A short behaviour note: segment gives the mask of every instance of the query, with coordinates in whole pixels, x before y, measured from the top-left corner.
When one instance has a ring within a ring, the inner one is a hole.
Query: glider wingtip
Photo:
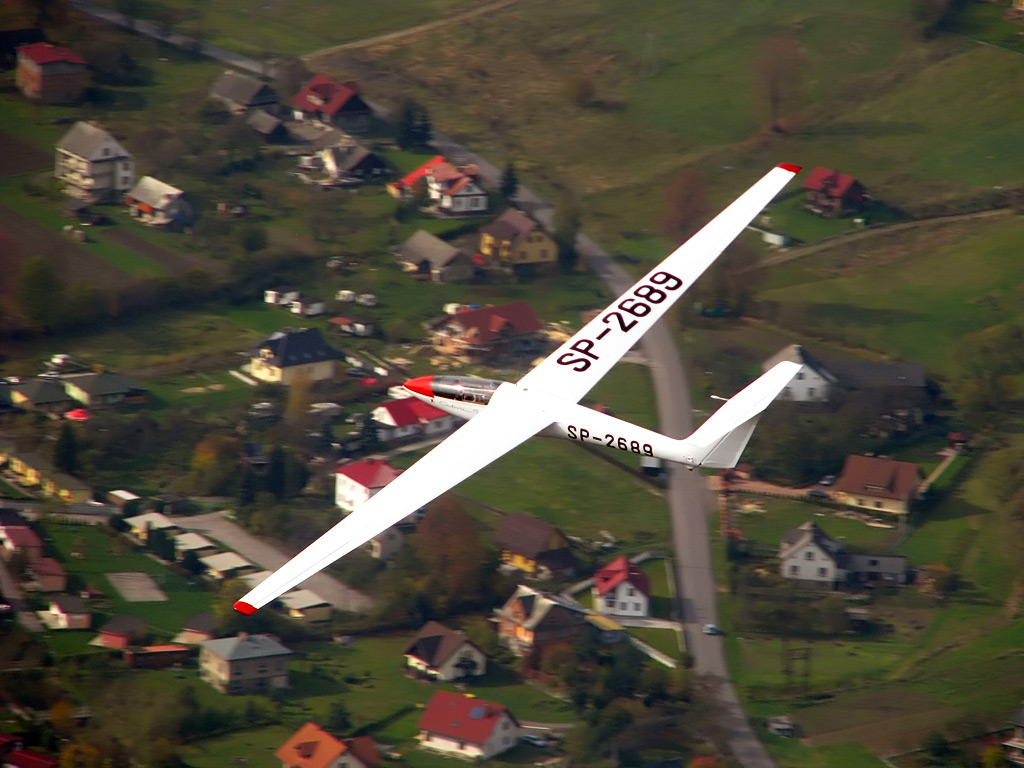
[[[794,164],[788,163],[780,163],[775,167],[781,168],[794,174],[798,173],[802,170],[802,166]]]
[[[234,603],[234,610],[246,616],[252,615],[256,610],[257,608],[246,602],[239,600]]]

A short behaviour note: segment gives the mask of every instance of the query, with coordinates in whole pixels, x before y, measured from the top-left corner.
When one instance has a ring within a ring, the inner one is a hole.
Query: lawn
[[[658,628],[646,628],[632,627],[628,629],[629,634],[639,639],[672,659],[678,659],[681,651],[679,634],[675,630]]]
[[[864,551],[882,553],[893,550],[896,543],[896,529],[883,529],[871,527],[859,521],[838,517],[833,509],[802,501],[762,497],[752,497],[748,498],[742,494],[737,494],[739,510],[734,511],[733,524],[742,531],[743,536],[765,547],[777,547],[785,532],[812,520],[834,539],[844,537],[848,546]]]
[[[669,580],[671,576],[672,561],[667,559],[646,560],[640,567],[648,577],[652,595],[651,604],[651,615],[656,618],[669,620],[673,618],[672,607],[674,588],[670,586]]]

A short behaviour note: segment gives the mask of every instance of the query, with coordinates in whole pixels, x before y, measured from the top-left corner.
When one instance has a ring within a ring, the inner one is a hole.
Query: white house
[[[239,577],[257,570],[252,563],[234,552],[223,552],[218,554],[200,558],[200,562],[206,567],[209,576],[214,579],[220,580]]]
[[[839,564],[841,545],[832,539],[813,522],[807,522],[797,528],[786,532],[780,547],[781,576],[790,579],[830,585],[842,579],[845,575]]]
[[[386,462],[375,459],[367,459],[338,467],[336,474],[336,506],[347,511],[353,511],[366,501],[373,495],[397,477],[402,472]]]
[[[131,153],[107,131],[91,122],[77,122],[62,138],[55,147],[55,175],[64,192],[71,196],[91,202],[101,202],[120,199],[122,194],[131,189],[135,182],[135,160]]]
[[[600,613],[612,616],[646,617],[650,615],[651,590],[647,575],[636,565],[630,562],[626,556],[620,556],[595,573],[592,591],[594,609]]]
[[[434,694],[419,721],[417,739],[422,747],[446,754],[475,760],[488,759],[509,749],[516,745],[520,732],[519,722],[503,705],[490,702],[474,697],[438,689]]]
[[[762,363],[762,368],[766,371],[783,361],[799,362],[802,366],[791,381],[780,394],[778,398],[804,402],[820,403],[828,401],[832,390],[838,383],[836,377],[826,369],[822,363],[807,352],[801,345],[792,343]]]
[[[450,681],[485,674],[487,658],[485,653],[468,639],[463,632],[451,629],[435,621],[428,621],[417,633],[404,649],[405,666],[435,680]]]
[[[219,550],[218,546],[208,539],[200,534],[193,532],[186,532],[172,538],[178,559],[183,558],[187,552],[191,552],[200,558],[216,554]]]
[[[264,290],[264,302],[268,304],[290,306],[291,302],[297,299],[300,295],[299,290],[292,286],[280,286]]]
[[[446,162],[442,162],[428,168],[425,175],[429,198],[438,211],[449,214],[472,214],[485,212],[488,207],[487,195],[478,182],[479,170],[475,165],[456,167]]]
[[[378,432],[383,441],[395,441],[414,438],[431,438],[449,434],[460,424],[462,420],[414,397],[408,397],[388,401],[376,407],[370,415],[381,427]]]
[[[125,196],[124,200],[132,216],[151,226],[180,228],[190,225],[194,217],[194,211],[191,205],[185,198],[182,190],[151,176],[144,176],[138,182]]]
[[[366,545],[366,551],[373,557],[380,560],[387,561],[393,558],[401,550],[404,540],[404,535],[397,527],[392,526],[369,540]]]
[[[294,314],[310,317],[324,314],[325,310],[325,304],[322,299],[314,297],[300,295],[290,302],[290,311]]]

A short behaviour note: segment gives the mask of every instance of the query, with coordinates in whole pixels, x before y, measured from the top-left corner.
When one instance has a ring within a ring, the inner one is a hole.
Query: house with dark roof
[[[10,390],[11,401],[18,408],[46,413],[63,413],[78,406],[77,402],[67,394],[64,387],[60,381],[50,378],[30,378],[13,385]]]
[[[146,635],[146,626],[144,620],[139,617],[123,614],[112,616],[99,630],[99,636],[93,640],[91,644],[114,649],[123,649],[141,642]]]
[[[593,605],[595,610],[602,614],[612,616],[646,617],[650,615],[651,590],[648,577],[640,567],[632,562],[625,556],[620,556],[596,572],[592,589]]]
[[[503,562],[535,578],[560,580],[573,577],[578,562],[571,551],[569,539],[554,525],[544,520],[517,512],[511,512],[504,516],[493,536],[493,542],[501,551]]]
[[[289,686],[289,659],[294,653],[269,635],[251,635],[241,632],[238,636],[205,641],[200,644],[200,673],[202,678],[223,693],[245,693],[262,692]]]
[[[184,622],[181,631],[172,639],[175,644],[197,645],[207,640],[215,639],[216,633],[217,618],[212,612],[204,611],[194,615]]]
[[[376,768],[382,763],[376,745],[371,736],[360,736],[348,739],[339,739],[326,732],[318,725],[312,722],[307,722],[292,735],[275,753],[283,768]]]
[[[339,466],[336,471],[335,504],[346,511],[353,511],[402,473],[384,461],[372,458]]]
[[[252,353],[249,372],[254,378],[268,382],[289,385],[300,378],[314,382],[334,379],[336,362],[342,356],[326,343],[318,328],[286,328],[272,334],[258,343]]]
[[[557,246],[552,238],[531,218],[525,213],[515,208],[508,208],[497,219],[481,228],[479,250],[488,268],[498,268],[513,270],[518,268],[551,265],[557,262]]]
[[[53,472],[44,476],[41,483],[41,490],[44,495],[50,498],[54,498],[66,504],[84,504],[92,500],[93,488],[77,478],[61,472]]]
[[[837,218],[859,211],[868,199],[863,185],[852,177],[835,170],[817,167],[804,180],[805,200],[805,208],[821,216]]]
[[[1008,738],[1001,742],[1004,749],[1005,758],[1008,763],[1018,766],[1024,766],[1024,706],[1022,706],[1006,721],[1012,730]]]
[[[779,546],[780,573],[784,578],[810,585],[833,586],[844,583],[877,583],[906,584],[907,565],[906,558],[899,555],[846,552],[843,543],[833,539],[813,522],[806,522],[797,528],[788,530],[784,534]]]
[[[414,397],[385,401],[371,412],[371,417],[378,425],[378,435],[382,441],[391,442],[414,439],[439,437],[451,433],[463,420]]]
[[[463,283],[472,278],[476,269],[471,258],[460,249],[421,228],[398,247],[398,262],[405,271],[428,277],[436,283]]]
[[[24,487],[41,487],[45,477],[57,471],[51,462],[43,456],[33,452],[19,452],[9,456],[8,467],[16,476],[17,483]]]
[[[44,42],[37,42],[18,46],[17,53],[16,85],[26,98],[50,105],[71,105],[79,102],[89,82],[88,66],[85,60],[69,49]]]
[[[225,70],[213,83],[209,91],[211,97],[223,103],[228,109],[237,114],[245,112],[249,110],[273,108],[278,104],[278,97],[271,87],[255,78],[232,70]]]
[[[916,464],[877,457],[848,455],[833,488],[833,498],[839,503],[882,512],[903,515],[909,512],[911,501],[915,498],[920,481],[920,470]]]
[[[408,644],[403,652],[406,668],[426,677],[447,682],[485,674],[487,659],[486,654],[466,637],[465,633],[451,629],[436,621],[430,621],[424,624]]]
[[[364,146],[352,143],[324,148],[320,153],[326,173],[331,180],[342,182],[364,182],[375,181],[385,178],[391,171],[386,162]]]
[[[422,747],[446,754],[476,760],[485,760],[497,755],[516,745],[520,731],[520,724],[505,706],[462,694],[440,690],[435,692],[419,720],[417,739]]]
[[[245,118],[246,124],[255,131],[264,137],[267,141],[275,143],[287,141],[288,137],[288,132],[282,120],[264,109],[252,109]]]
[[[73,126],[56,145],[55,175],[64,192],[73,197],[92,203],[120,200],[135,184],[135,159],[111,134],[94,123],[80,121]]]
[[[200,534],[193,531],[188,531],[175,536],[172,539],[174,545],[176,557],[179,560],[185,557],[186,554],[190,552],[198,558],[209,556],[217,553],[220,549],[216,544]]]
[[[491,306],[476,309],[466,308],[444,318],[431,326],[431,341],[440,353],[453,356],[467,363],[476,363],[503,356],[537,355],[542,349],[542,325],[526,300],[508,304]]]
[[[519,585],[513,594],[500,609],[495,609],[494,614],[498,624],[499,640],[519,656],[525,656],[535,652],[543,654],[544,648],[559,644],[572,644],[577,637],[588,631],[588,610],[574,600],[558,595],[542,592],[525,585]]]
[[[368,104],[361,98],[361,89],[356,81],[338,82],[323,74],[316,74],[289,102],[293,108],[295,120],[315,120],[348,131],[360,131],[368,129],[372,111]]]
[[[125,195],[124,200],[132,217],[150,226],[180,230],[190,225],[194,219],[194,210],[182,190],[149,175],[142,177],[130,191]]]
[[[199,560],[205,568],[207,578],[215,580],[224,580],[236,578],[256,572],[258,568],[249,561],[235,552],[221,552],[216,554],[200,557]]]
[[[488,210],[488,197],[480,182],[480,171],[476,165],[456,166],[446,161],[429,166],[425,174],[428,196],[433,207],[438,212],[450,216],[480,215]]]

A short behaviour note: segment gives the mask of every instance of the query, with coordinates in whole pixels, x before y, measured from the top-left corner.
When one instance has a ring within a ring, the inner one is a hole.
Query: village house
[[[860,211],[868,199],[862,184],[852,177],[834,170],[817,167],[804,180],[805,200],[805,208],[819,215],[832,218],[839,218]]]
[[[2,768],[57,768],[62,764],[59,759],[35,750],[23,749],[18,750],[13,750],[3,757],[2,764]]]
[[[332,380],[335,375],[335,362],[341,356],[325,342],[318,328],[308,328],[302,329],[286,328],[272,334],[257,344],[251,355],[249,371],[253,377],[262,381],[282,384],[288,386],[300,378],[313,382]]]
[[[241,556],[234,552],[224,552],[216,554],[198,558],[206,569],[206,575],[210,578],[216,580],[224,580],[236,578],[256,571],[257,567]]]
[[[373,322],[364,318],[360,318],[349,315],[339,315],[329,319],[328,322],[341,333],[361,337],[366,337],[371,336],[374,332],[374,327]]]
[[[287,688],[289,684],[289,657],[294,653],[269,635],[251,635],[241,633],[235,637],[208,640],[200,644],[200,674],[203,680],[225,694],[264,692],[277,688]]]
[[[470,165],[457,167],[447,162],[433,164],[427,169],[424,177],[427,183],[428,199],[436,212],[454,216],[485,213],[488,208],[488,199],[486,191],[480,186],[479,178],[480,174],[478,166]]]
[[[880,512],[902,515],[909,513],[911,501],[915,498],[920,481],[920,471],[917,464],[876,457],[848,455],[833,488],[833,497],[836,502]]]
[[[519,585],[513,594],[500,609],[495,609],[494,614],[498,622],[499,640],[517,655],[543,654],[545,648],[557,644],[572,644],[576,638],[588,630],[587,616],[588,612],[583,606],[568,598],[543,592],[524,585]]]
[[[400,200],[407,200],[412,198],[419,187],[425,191],[426,185],[425,178],[430,169],[448,161],[442,155],[436,155],[418,168],[410,172],[401,178],[386,185],[386,189],[391,196]]]
[[[309,589],[296,589],[285,593],[279,599],[289,617],[315,630],[330,629],[333,605]]]
[[[413,439],[431,439],[447,435],[462,423],[462,419],[439,409],[414,397],[386,401],[372,410],[371,417],[378,425],[378,435],[383,442],[394,442]]]
[[[174,644],[196,645],[215,638],[217,620],[215,614],[205,610],[194,615],[184,622],[181,630],[173,639]]]
[[[446,754],[474,760],[485,760],[500,754],[516,745],[520,731],[519,723],[505,706],[462,694],[439,690],[433,695],[418,723],[419,732],[416,738],[422,747]]]
[[[369,127],[372,110],[361,97],[359,84],[354,81],[338,82],[323,74],[317,74],[290,100],[295,120],[313,120],[348,131],[366,131]]]
[[[18,452],[9,457],[8,466],[11,472],[15,473],[18,484],[24,487],[41,487],[45,477],[57,471],[49,460],[33,452]]]
[[[365,549],[373,558],[387,562],[396,556],[402,548],[405,538],[404,534],[395,526],[391,526],[369,540],[366,544]]]
[[[174,536],[172,540],[174,545],[177,559],[182,559],[187,553],[192,552],[196,557],[201,558],[213,555],[219,551],[219,547],[214,543],[205,537],[198,533],[190,531]]]
[[[77,122],[56,145],[55,175],[64,192],[73,197],[92,203],[120,200],[135,184],[135,161],[133,156],[107,131],[90,122]]]
[[[802,366],[779,395],[779,399],[790,400],[802,403],[827,403],[832,389],[838,385],[838,380],[825,366],[800,345],[792,343],[762,363],[762,370],[767,371],[780,362],[787,361],[798,363]]]
[[[28,567],[27,574],[29,579],[26,583],[26,587],[43,592],[63,592],[67,590],[67,575],[60,563],[52,557],[43,556],[31,562]]]
[[[430,278],[434,282],[452,283],[469,281],[474,276],[475,266],[471,258],[461,250],[451,245],[425,230],[419,230],[397,248],[399,262],[405,271]]]
[[[69,49],[44,42],[38,42],[17,47],[16,85],[26,98],[50,105],[72,105],[79,102],[89,83],[88,67],[86,61]]]
[[[314,722],[307,722],[292,735],[274,754],[281,763],[282,768],[377,768],[382,762],[375,743],[370,736],[360,736],[348,739],[339,739],[329,734]]]
[[[486,674],[487,655],[468,639],[463,632],[451,629],[435,621],[430,621],[423,625],[405,648],[404,655],[406,668],[426,677],[447,682]]]
[[[92,498],[92,488],[80,480],[68,474],[57,472],[53,472],[44,476],[41,483],[41,490],[44,496],[56,499],[66,504],[83,504],[89,502]]]
[[[4,526],[0,531],[0,538],[2,542],[4,558],[8,560],[16,554],[21,554],[27,562],[34,562],[43,556],[44,548],[43,542],[33,530],[26,526]]]
[[[343,145],[327,147],[320,152],[325,172],[331,180],[339,182],[367,182],[382,179],[390,173],[390,169],[384,160],[362,145],[351,143]]]
[[[290,306],[291,302],[300,297],[300,290],[293,286],[279,286],[264,291],[264,302],[268,304],[282,306]]]
[[[534,356],[542,350],[542,326],[527,301],[472,309],[463,309],[436,322],[431,329],[431,340],[438,352],[455,357],[466,363],[478,363],[504,356]]]
[[[194,219],[194,209],[185,197],[182,190],[151,176],[143,176],[124,198],[131,216],[150,226],[181,230],[191,225]]]
[[[231,70],[225,70],[214,82],[209,91],[209,96],[224,104],[231,112],[238,114],[255,109],[274,109],[278,103],[277,95],[270,86],[253,77]]]
[[[559,529],[549,522],[517,512],[511,512],[503,517],[493,536],[493,544],[499,548],[504,563],[532,577],[544,580],[572,578],[578,564],[570,548],[570,541]]]
[[[132,514],[138,511],[141,497],[133,492],[123,489],[117,489],[108,492],[106,495],[106,503],[116,509],[120,515]]]
[[[844,551],[843,543],[832,538],[813,522],[807,522],[797,528],[786,531],[779,546],[780,573],[784,578],[805,584],[832,587],[847,583],[880,583],[906,584],[906,557],[894,555],[850,553]]]
[[[347,511],[355,510],[381,489],[397,477],[402,472],[386,462],[376,459],[368,459],[339,466],[336,471],[335,504],[340,508]]]
[[[31,378],[22,381],[12,386],[10,390],[11,401],[16,407],[26,410],[59,414],[74,408],[77,404],[75,400],[67,394],[61,382],[50,378]]]
[[[594,609],[600,613],[611,616],[645,617],[650,615],[651,590],[648,577],[638,565],[631,563],[626,556],[620,556],[596,572],[592,592]]]
[[[155,494],[146,499],[142,507],[148,511],[154,511],[164,515],[173,515],[186,514],[190,511],[191,503],[190,499],[186,496],[181,494],[164,492],[166,493]]]
[[[1002,741],[1002,745],[1005,751],[1005,757],[1006,761],[1015,766],[1024,766],[1024,706],[1021,706],[1007,722],[1012,729],[1012,733],[1006,740]]]
[[[99,636],[93,640],[91,644],[112,649],[123,649],[142,641],[146,635],[145,621],[139,617],[123,614],[112,616],[99,630]]]
[[[150,530],[162,530],[170,536],[174,536],[182,533],[181,527],[161,513],[157,512],[146,512],[146,513],[123,519],[128,526],[131,534],[142,543],[147,543]]]
[[[300,315],[306,317],[314,317],[324,314],[326,306],[324,300],[317,297],[301,295],[291,301],[289,307],[292,314]]]
[[[493,221],[481,228],[479,250],[489,268],[500,268],[510,270],[518,268],[551,265],[557,262],[558,250],[554,240],[532,219],[525,213],[515,208],[509,208]]]

